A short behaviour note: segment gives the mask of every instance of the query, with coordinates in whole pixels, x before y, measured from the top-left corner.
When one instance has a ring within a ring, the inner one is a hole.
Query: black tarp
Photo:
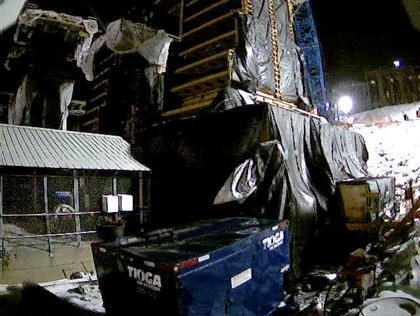
[[[336,209],[330,210],[333,198],[337,181],[363,177],[367,175],[365,163],[368,157],[364,141],[361,136],[344,129],[327,124],[323,124],[317,120],[275,107],[268,107],[269,133],[274,140],[260,144],[257,149],[255,155],[236,167],[216,197],[215,204],[231,203],[235,201],[240,204],[243,209],[251,210],[259,216],[282,219],[291,219],[294,233],[294,256],[296,265],[300,266],[299,260],[305,257],[303,254],[308,241],[317,235],[317,227],[325,224],[325,219],[334,217]]]
[[[313,241],[317,233],[317,227],[336,210],[329,207],[337,181],[366,176],[367,153],[363,138],[358,134],[279,107],[253,105],[217,113],[213,113],[194,118],[173,121],[147,128],[139,135],[142,146],[136,149],[135,157],[151,167],[155,176],[152,191],[152,220],[155,225],[168,225],[206,218],[244,215],[268,218],[288,219],[292,221],[295,265],[299,267],[309,241]]]
[[[233,59],[232,68],[232,85],[243,89],[254,93],[257,88],[266,92],[274,95],[275,91],[275,78],[273,54],[272,29],[270,25],[269,6],[267,0],[253,1],[253,14],[243,15],[239,15],[238,19],[239,39],[239,44]],[[283,0],[274,0],[274,14],[276,21],[277,36],[276,40],[277,42],[280,65],[280,93],[283,100],[290,102],[296,102],[299,98],[306,100],[303,87],[300,61],[297,47],[292,36],[290,28],[288,6],[287,1]]]

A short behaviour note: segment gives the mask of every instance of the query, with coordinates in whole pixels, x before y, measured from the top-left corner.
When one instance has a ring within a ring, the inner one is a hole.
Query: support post
[[[50,222],[48,214],[49,213],[48,194],[48,179],[47,177],[43,177],[43,191],[44,207],[45,221],[47,233],[49,236],[51,233],[51,229]],[[51,247],[51,241],[50,237],[47,237],[48,247],[48,251],[51,257],[53,255]]]
[[[139,209],[140,215],[139,213],[140,219],[140,233],[144,233],[145,219],[144,200],[143,191],[144,193],[143,186],[143,177],[142,172],[139,172],[139,193],[138,191],[139,197]]]
[[[74,193],[74,208],[76,213],[80,213],[80,208],[79,189],[79,180],[78,175],[76,170],[73,171]],[[77,236],[77,240],[78,246],[79,248],[81,245],[81,228],[80,215],[75,215],[76,231],[79,234],[75,235]]]
[[[116,196],[117,194],[117,178],[115,177],[113,177],[112,182],[112,194]]]

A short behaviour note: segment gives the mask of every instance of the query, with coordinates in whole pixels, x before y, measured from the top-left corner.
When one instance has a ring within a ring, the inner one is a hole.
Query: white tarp
[[[172,40],[163,30],[158,31],[141,24],[122,19],[119,19],[109,24],[107,28],[106,34],[96,39],[88,51],[84,52],[80,65],[85,74],[87,80],[92,81],[94,78],[94,55],[105,45],[116,54],[128,54],[139,53],[151,65],[159,66],[163,73],[165,71],[170,47]]]
[[[20,87],[19,87],[14,100],[9,110],[8,115],[8,123],[16,125],[24,124],[28,119],[29,121],[28,115],[29,109],[32,102],[35,98],[37,93],[30,83],[30,80],[27,74],[23,79]]]
[[[0,0],[0,31],[2,31],[6,29],[16,23],[19,14],[23,7],[26,2],[26,0]]]
[[[70,82],[65,82],[61,84],[59,88],[60,98],[60,108],[62,119],[61,117],[61,122],[60,126],[62,130],[67,130],[67,119],[69,114],[69,110],[68,108],[71,102],[73,94],[74,86],[74,81],[68,81]]]

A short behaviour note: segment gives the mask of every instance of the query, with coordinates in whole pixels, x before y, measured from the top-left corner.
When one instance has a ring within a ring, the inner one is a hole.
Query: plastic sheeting
[[[14,125],[29,124],[29,116],[31,105],[37,94],[37,91],[33,82],[27,74],[23,79],[21,85],[18,89],[13,102],[8,112],[8,123]]]
[[[67,129],[67,120],[69,113],[68,108],[72,100],[74,85],[74,81],[61,81],[57,80],[49,84],[49,91],[43,90],[37,82],[37,78],[26,75],[23,79],[21,84],[16,93],[15,98],[8,112],[8,123],[15,125],[31,125],[31,120],[33,120],[33,103],[36,98],[44,93],[47,93],[43,96],[44,102],[53,98],[53,102],[47,102],[48,106],[42,110],[42,116],[44,116],[48,113],[55,112],[60,113],[61,119],[60,117],[61,122],[46,122],[56,128]]]
[[[56,12],[37,9],[27,9],[18,17],[18,26],[14,36],[15,44],[24,45],[27,43],[19,40],[21,33],[24,33],[23,38],[27,37],[25,41],[29,40],[33,35],[34,31],[29,29],[35,26],[39,19],[47,19],[47,21],[55,21],[61,23],[67,23],[76,26],[82,26],[88,35],[89,36],[80,36],[79,43],[76,43],[74,59],[76,60],[78,66],[80,67],[82,58],[89,49],[92,43],[94,35],[98,32],[98,25],[95,19],[83,19],[82,17],[74,16]],[[26,48],[18,45],[17,49],[22,55]],[[20,56],[14,56],[14,50],[8,55],[12,59]],[[8,67],[7,62],[5,67]]]
[[[308,246],[308,241],[317,235],[317,226],[322,224],[322,220],[331,216],[330,204],[335,192],[335,186],[338,181],[363,177],[367,176],[366,167],[367,154],[363,138],[359,135],[342,128],[335,127],[301,115],[275,107],[270,107],[268,111],[268,122],[271,136],[274,140],[259,145],[253,157],[240,164],[229,177],[215,198],[214,204],[238,202],[243,210],[247,209],[253,212],[257,211],[256,216],[283,219],[287,218],[292,220],[294,238],[293,247],[294,259],[297,273],[303,264],[304,253]]]
[[[275,92],[275,79],[273,53],[273,47],[271,37],[271,31],[268,8],[268,1],[267,0],[254,1],[253,15],[242,15],[238,17],[239,21],[239,46],[233,58],[233,72],[232,77],[234,82],[244,89],[253,92],[257,89],[274,94]],[[277,25],[277,42],[279,49],[281,87],[280,92],[283,100],[291,102],[296,102],[299,98],[305,102],[307,102],[304,92],[302,80],[301,66],[298,49],[293,39],[289,29],[289,15],[287,1],[283,0],[275,0],[275,14]]]
[[[167,35],[163,30],[155,30],[142,24],[132,22],[128,20],[120,19],[109,24],[105,34],[95,40],[91,47],[83,56],[80,65],[85,74],[87,80],[92,81],[94,78],[94,56],[104,45],[117,54],[130,54],[139,53],[150,65],[159,66],[162,73],[166,68],[167,61],[169,54],[170,45],[173,39]]]
[[[202,117],[172,122],[150,128],[141,134],[141,152],[136,156],[154,169],[153,190],[160,195],[153,200],[153,224],[189,221],[209,217],[241,215],[291,220],[293,231],[293,249],[295,264],[298,268],[305,259],[304,253],[315,239],[319,227],[324,224],[325,219],[337,213],[339,209],[330,207],[335,193],[335,183],[339,181],[367,176],[366,161],[368,157],[363,138],[358,134],[282,108],[270,106],[248,106],[244,103],[242,107],[237,107],[231,110]],[[240,103],[239,92],[231,93],[235,101]]]
[[[67,130],[67,120],[69,113],[69,112],[68,108],[71,102],[73,94],[74,86],[75,82],[73,81],[68,81],[70,82],[66,82],[62,83],[59,87],[60,103],[61,118],[61,122],[60,126],[62,130]]]
[[[0,30],[1,32],[5,30],[14,24],[15,24],[19,14],[26,2],[26,0],[4,0],[0,1]]]
[[[75,55],[77,65],[80,69],[82,64],[83,58],[88,52],[92,45],[95,34],[98,32],[98,25],[96,21],[92,20],[83,20],[83,24],[85,27],[85,29],[89,35],[81,44],[77,47]]]
[[[282,193],[282,189],[271,187],[270,190],[277,193],[269,196],[269,200],[261,202],[270,204],[274,208],[269,211],[270,216],[282,219],[286,207],[295,221],[300,217],[315,216],[318,211],[328,212],[328,201],[335,192],[336,182],[348,179],[367,177],[366,164],[368,157],[363,138],[359,135],[337,127],[321,123],[310,118],[274,107],[270,107],[268,113],[272,138],[276,140],[260,145],[254,157],[244,162],[236,168],[215,199],[215,204],[237,201],[243,203],[246,198],[256,191],[256,187],[268,176],[273,179],[273,185],[277,186],[279,180],[274,181],[273,175],[264,170],[276,160],[276,165],[271,170],[285,169],[282,173],[288,180],[289,189],[292,193],[291,200],[285,204],[276,195]],[[239,184],[243,192],[235,193]],[[273,198],[278,200],[273,204]],[[266,212],[262,210],[261,215]]]

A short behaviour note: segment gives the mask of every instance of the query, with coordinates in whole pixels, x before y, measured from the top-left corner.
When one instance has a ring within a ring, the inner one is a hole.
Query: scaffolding
[[[312,9],[309,0],[305,1],[294,1],[292,17],[295,28],[295,38],[298,46],[299,46],[304,57],[304,72],[312,103],[322,107],[328,102],[327,89],[327,84],[325,74],[325,68],[323,60],[323,56],[315,22],[313,16]]]

